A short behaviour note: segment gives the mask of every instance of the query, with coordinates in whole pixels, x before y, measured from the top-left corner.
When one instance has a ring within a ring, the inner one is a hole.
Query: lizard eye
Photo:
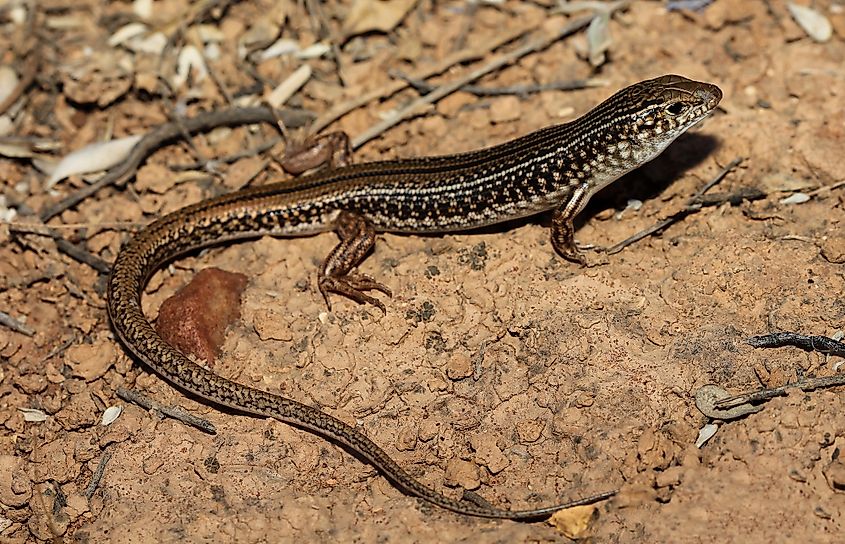
[[[676,102],[669,105],[665,108],[665,112],[672,116],[676,116],[681,114],[685,112],[688,108],[686,104],[682,102]]]

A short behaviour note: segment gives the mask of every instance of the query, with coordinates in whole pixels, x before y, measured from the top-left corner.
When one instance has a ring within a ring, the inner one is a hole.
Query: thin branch
[[[110,273],[111,265],[78,245],[74,244],[69,241],[58,237],[55,241],[57,248],[63,253],[75,260],[79,262],[87,265],[94,269],[98,272],[105,275]]]
[[[671,216],[606,249],[605,253],[609,255],[618,253],[628,246],[656,233],[661,232],[671,225],[694,213],[696,213],[705,207],[720,205],[727,202],[735,205],[745,200],[756,200],[765,196],[764,192],[754,189],[742,189],[732,194],[711,195],[705,196],[705,192],[720,182],[735,168],[742,162],[742,158],[737,157],[719,172],[716,177],[701,188],[688,200],[685,207]]]
[[[825,336],[810,336],[792,332],[781,332],[766,335],[754,336],[747,339],[745,343],[756,348],[777,348],[787,346],[797,347],[801,349],[836,356],[845,357],[845,343]],[[775,388],[754,391],[719,399],[714,406],[719,409],[730,408],[745,404],[765,401],[778,396],[785,396],[790,389],[799,389],[806,392],[821,388],[845,385],[845,373],[839,373],[831,376],[802,379],[794,383]]]
[[[193,426],[207,433],[212,434],[216,434],[216,429],[213,424],[206,420],[193,415],[178,407],[171,407],[165,406],[151,399],[136,391],[130,390],[123,388],[118,388],[116,392],[119,397],[125,400],[136,404],[148,410],[154,410],[164,415],[182,422],[188,425]]]
[[[351,144],[353,149],[357,149],[364,144],[404,120],[423,113],[427,107],[459,89],[464,85],[474,81],[483,76],[510,64],[531,53],[545,49],[553,43],[586,27],[594,19],[592,15],[576,19],[563,26],[556,32],[550,35],[538,37],[510,52],[502,55],[490,62],[449,83],[443,85],[426,95],[418,98],[400,110],[396,111],[387,118],[372,127],[352,140]]]
[[[44,209],[40,214],[40,219],[45,222],[82,201],[107,186],[116,184],[134,175],[139,165],[154,151],[164,144],[180,137],[183,132],[177,123],[165,123],[147,133],[135,146],[125,160],[110,170],[96,182],[83,188],[55,204]],[[258,107],[254,108],[237,108],[203,113],[183,121],[182,128],[190,134],[197,132],[206,131],[222,126],[233,126],[260,123],[275,123],[275,116],[266,108]],[[311,114],[295,110],[282,110],[279,115],[288,127],[301,127],[313,118]]]
[[[98,464],[97,468],[93,474],[91,481],[84,492],[84,496],[90,501],[103,477],[106,465],[110,460],[112,455],[110,451],[105,451]]]
[[[500,47],[536,29],[537,25],[533,24],[515,31],[505,34],[489,42],[483,46],[454,53],[436,64],[413,75],[413,79],[422,80],[442,73],[456,65],[483,58]],[[310,129],[312,134],[316,134],[345,115],[372,101],[387,98],[410,86],[404,81],[394,80],[380,88],[365,93],[339,105],[326,112],[318,118]]]
[[[0,325],[3,325],[14,331],[30,337],[34,336],[35,331],[28,327],[18,320],[5,312],[0,311]]]
[[[572,79],[574,80],[559,81],[543,84],[533,84],[498,87],[486,87],[474,85],[465,85],[458,90],[479,96],[495,96],[510,95],[525,96],[530,94],[554,90],[571,91],[608,85],[605,80],[595,79]],[[391,70],[389,74],[409,83],[414,89],[423,94],[431,93],[437,86],[422,80],[414,79],[398,70]]]

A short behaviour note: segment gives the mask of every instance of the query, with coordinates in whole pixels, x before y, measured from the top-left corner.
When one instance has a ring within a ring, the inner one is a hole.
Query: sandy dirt
[[[355,161],[441,154],[499,143],[550,124],[572,120],[627,84],[669,72],[715,83],[725,92],[719,111],[650,164],[628,175],[596,197],[576,224],[579,241],[608,247],[682,210],[691,196],[737,158],[743,160],[710,193],[730,194],[755,189],[761,198],[705,208],[611,256],[590,255],[599,265],[583,269],[554,255],[544,217],[487,231],[435,237],[383,235],[361,269],[393,289],[386,313],[337,298],[329,312],[316,286],[316,270],[338,239],[332,234],[292,240],[270,239],[229,245],[182,258],[153,278],[143,304],[150,315],[200,270],[212,267],[248,275],[239,321],[229,329],[213,370],[232,379],[300,400],[356,425],[423,482],[455,498],[466,488],[505,508],[527,508],[620,488],[618,497],[598,504],[582,538],[598,542],[837,542],[845,532],[845,406],[841,387],[794,393],[764,403],[761,412],[724,423],[700,449],[694,442],[709,419],[697,409],[692,395],[707,383],[738,393],[834,374],[843,360],[790,348],[759,350],[744,344],[748,336],[782,331],[832,336],[845,327],[845,161],[845,6],[833,0],[811,2],[833,24],[833,36],[823,44],[811,39],[780,2],[718,0],[700,11],[668,11],[666,2],[635,2],[611,17],[606,61],[597,68],[588,63],[584,30],[477,81],[488,88],[593,78],[603,86],[490,97],[459,91],[359,148]],[[520,45],[519,39],[492,52],[485,49],[508,31],[552,32],[571,20],[545,1],[470,6],[470,2],[374,2],[383,12],[357,14],[351,2],[197,2],[162,0],[148,12],[144,3],[51,0],[30,13],[28,3],[0,2],[0,68],[16,74],[23,91],[0,116],[0,173],[4,222],[0,227],[0,308],[24,328],[0,327],[0,539],[13,542],[56,539],[83,542],[568,542],[556,525],[464,518],[403,495],[373,469],[326,440],[277,422],[233,414],[187,397],[129,357],[110,330],[105,308],[104,274],[62,252],[53,238],[20,230],[41,225],[36,214],[97,178],[77,173],[49,188],[39,165],[99,141],[145,133],[174,118],[227,107],[228,101],[262,97],[304,64],[314,73],[285,104],[321,115],[337,105],[394,82],[395,71],[417,74],[459,51],[481,50],[428,82],[442,85]],[[47,222],[62,237],[107,264],[132,231],[166,212],[233,189],[282,179],[283,142],[231,162],[203,163],[259,146],[279,135],[271,125],[215,130],[163,146],[126,183],[104,188]],[[329,127],[356,137],[420,95],[408,88],[357,107]],[[117,398],[119,386],[211,421],[218,431],[214,436]],[[300,49],[319,43],[331,44],[321,57],[258,56],[281,37]],[[212,74],[173,80],[189,51],[203,51]],[[132,22],[141,25],[134,42],[114,39]],[[109,426],[100,423],[111,405],[124,410]]]

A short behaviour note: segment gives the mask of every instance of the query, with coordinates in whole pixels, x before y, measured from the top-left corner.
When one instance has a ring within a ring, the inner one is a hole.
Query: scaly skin
[[[522,520],[542,519],[560,509],[606,498],[613,492],[537,509],[511,511],[472,501],[452,499],[420,483],[397,464],[389,455],[361,432],[322,411],[287,398],[233,382],[199,366],[161,338],[141,310],[141,294],[153,271],[184,253],[213,244],[264,235],[299,236],[335,229],[341,239],[319,272],[319,286],[324,295],[333,292],[384,308],[381,302],[363,292],[375,289],[390,293],[374,279],[351,273],[373,246],[376,232],[429,233],[469,230],[554,209],[552,239],[554,248],[567,259],[584,262],[574,243],[572,221],[597,191],[658,155],[679,136],[712,112],[723,96],[717,86],[669,75],[628,86],[574,122],[551,126],[494,147],[461,154],[358,164],[213,198],[176,211],[150,224],[124,245],[113,266],[108,287],[108,309],[116,334],[133,354],[168,381],[215,404],[280,420],[333,440],[372,464],[401,491],[452,511],[470,516]]]

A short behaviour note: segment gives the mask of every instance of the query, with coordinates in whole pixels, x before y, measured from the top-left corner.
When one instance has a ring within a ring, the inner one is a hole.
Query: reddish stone
[[[242,274],[228,272],[215,268],[208,268],[197,273],[192,281],[167,300],[162,303],[156,323],[156,329],[166,341],[186,354],[191,354],[210,363],[219,355],[227,327],[240,318],[240,299],[248,278]]]

